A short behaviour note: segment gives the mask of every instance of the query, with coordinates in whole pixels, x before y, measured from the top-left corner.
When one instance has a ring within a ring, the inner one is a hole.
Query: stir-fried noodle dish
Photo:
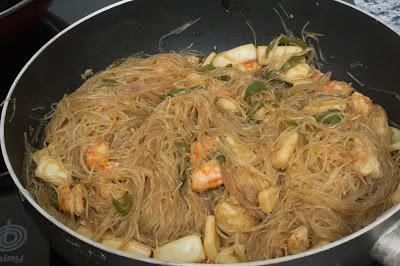
[[[389,126],[385,110],[366,96],[354,90],[350,84],[332,79],[329,73],[321,73],[313,62],[314,49],[300,39],[282,35],[264,46],[244,45],[219,53],[213,52],[206,56],[188,53],[167,53],[131,57],[117,62],[86,80],[79,88],[59,101],[45,129],[45,138],[40,150],[27,152],[28,164],[27,187],[39,204],[60,221],[82,235],[109,247],[120,250],[128,255],[178,262],[234,263],[269,259],[298,253],[325,245],[368,225],[387,209],[400,201],[399,168],[400,130]]]

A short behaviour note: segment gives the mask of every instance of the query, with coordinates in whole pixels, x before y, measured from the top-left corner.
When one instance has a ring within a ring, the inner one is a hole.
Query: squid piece
[[[276,117],[276,111],[274,107],[267,105],[269,106],[263,105],[265,106],[262,106],[253,114],[252,118],[263,121],[266,123],[272,122]]]
[[[34,153],[32,157],[37,166],[35,170],[35,176],[46,182],[50,183],[54,185],[58,186],[66,182],[71,182],[72,180],[68,172],[64,166],[61,160],[56,159],[51,157],[48,148],[43,149],[38,151]]]
[[[236,65],[248,62],[249,61],[253,61],[257,59],[256,53],[256,49],[254,45],[255,44],[246,44],[218,54],[214,57],[212,61],[212,65],[215,67],[225,67],[231,64],[235,66]]]
[[[105,235],[102,239],[101,244],[107,247],[113,248],[114,249],[118,249],[129,254],[141,257],[145,257],[149,258],[150,257],[152,253],[152,249],[149,247],[141,243],[131,240],[126,243],[123,239],[109,235]]]
[[[240,110],[236,103],[233,99],[227,98],[221,98],[217,100],[216,104],[223,109],[230,112],[236,112],[234,113],[240,112]]]
[[[192,55],[185,55],[185,57],[188,63],[191,64],[195,64],[193,65],[199,64],[200,60],[200,58],[196,56]]]
[[[290,236],[288,240],[288,250],[290,254],[294,254],[302,252],[307,250],[310,246],[310,242],[308,238],[308,229],[306,226],[302,225],[294,230],[292,234]]]
[[[363,95],[363,94],[356,92],[354,92],[350,97],[352,104],[353,107],[356,112],[364,116],[367,116],[371,111],[373,106],[372,101],[368,97]]]
[[[199,86],[205,86],[206,83],[208,79],[207,77],[196,73],[192,73],[186,76],[186,78],[191,82],[190,87]],[[177,86],[177,87],[181,87],[181,86]],[[182,86],[182,87],[186,87],[184,86]]]
[[[257,49],[257,60],[259,65],[268,65],[269,68],[275,70],[280,68],[294,55],[299,53],[303,50],[301,47],[295,46],[276,46],[269,54],[267,59],[266,54],[266,53],[268,46],[258,46]]]
[[[222,174],[220,166],[218,160],[211,160],[195,168],[192,172],[191,177],[191,187],[193,191],[200,192],[217,187],[223,184]]]
[[[296,65],[290,68],[286,71],[283,73],[279,75],[279,79],[289,83],[294,84],[299,81],[307,79],[311,74],[312,70],[311,66],[304,62],[302,63],[296,64]]]
[[[268,188],[270,185],[268,181],[265,176],[260,175],[246,168],[242,167],[238,167],[236,171],[235,184],[234,184],[238,192],[242,194],[242,200],[246,200],[247,204],[256,205],[258,202],[258,196],[261,191]]]
[[[261,191],[258,195],[258,200],[260,209],[266,214],[272,212],[276,205],[279,198],[279,194],[281,189],[279,186],[273,186]]]
[[[198,235],[190,235],[168,243],[162,246],[155,249],[154,254],[154,258],[161,260],[175,262],[190,263],[203,262],[206,258],[201,239]]]
[[[372,151],[366,143],[360,138],[356,137],[354,140],[355,146],[352,153],[355,160],[353,163],[354,168],[358,174],[366,177],[377,178],[382,178],[382,173],[381,166],[378,159],[376,152]]]
[[[292,130],[288,130],[280,134],[273,149],[271,154],[271,158],[272,166],[277,169],[281,169],[284,170],[288,165],[289,161],[291,158],[299,141],[299,135],[296,131]]]
[[[238,204],[236,200],[232,196],[227,199],[219,202],[216,206],[214,210],[214,214],[216,219],[217,225],[220,229],[226,233],[232,233],[238,230],[238,229],[250,227],[255,225],[256,221],[249,211]]]
[[[81,184],[73,185],[71,189],[71,185],[69,182],[65,182],[57,188],[59,209],[62,211],[67,214],[73,215],[74,214],[78,216],[84,211],[84,207],[83,190]]]
[[[257,46],[257,59],[259,65],[267,65],[270,70],[277,70],[281,68],[291,57],[303,51],[302,47],[296,46],[277,46],[269,52],[268,58],[266,55],[266,52],[269,46]],[[281,74],[280,74],[278,78],[289,83],[294,84],[297,82],[305,80],[310,77],[313,73],[311,66],[303,60],[303,61],[290,68]]]
[[[59,209],[67,214],[74,215],[80,215],[84,211],[84,207],[83,190],[81,185],[72,185],[72,179],[68,172],[64,166],[61,160],[59,160],[52,158],[47,147],[33,154],[33,159],[37,166],[35,170],[35,176],[46,182],[57,186],[58,201]]]
[[[258,65],[257,60],[252,60],[244,63],[235,65],[239,70],[243,72],[257,70],[261,68],[261,67],[262,66]]]
[[[236,255],[235,257],[234,251],[234,247],[232,246],[229,247],[221,248],[221,250],[218,254],[215,259],[215,263],[220,264],[224,264],[239,263],[240,261]]]
[[[333,81],[328,81],[321,85],[321,87],[319,87],[318,92],[323,92],[332,95],[334,95],[346,97],[350,95],[353,90],[353,89],[348,83],[341,81],[331,80]]]
[[[393,204],[397,204],[400,203],[400,183],[397,188],[393,194],[391,196],[391,201]]]
[[[396,128],[392,127],[390,127],[390,129],[392,133],[392,135],[390,143],[389,149],[391,152],[395,151],[400,150],[400,130]]]
[[[259,65],[267,65],[267,62],[266,51],[268,47],[269,46],[258,46],[257,45],[256,50],[257,61]]]
[[[207,257],[209,261],[214,261],[219,251],[220,247],[220,240],[218,235],[216,231],[215,216],[211,215],[208,215],[206,219],[204,231],[204,241],[203,239],[204,250]]]
[[[100,141],[94,144],[90,145],[89,145],[85,153],[86,159],[86,165],[87,165],[89,169],[94,169],[102,171],[106,171],[111,169],[112,167],[111,163],[109,161],[109,157],[110,157],[108,144],[104,141]]]
[[[332,100],[331,100],[312,101],[303,108],[303,111],[305,111],[312,114],[323,113],[334,109],[343,111],[346,107],[346,105],[344,101],[339,99],[338,100],[334,99]]]
[[[206,66],[207,65],[212,64],[212,62],[214,58],[216,55],[216,53],[215,52],[211,52],[205,59],[202,65],[202,66]]]
[[[248,146],[235,141],[235,139],[229,136],[227,136],[224,138],[224,142],[238,157],[247,162],[251,162],[255,160],[256,156],[256,155]]]
[[[76,232],[83,236],[84,236],[90,239],[94,239],[94,233],[92,229],[87,226],[83,225],[81,225],[77,228]]]
[[[373,107],[372,111],[369,117],[370,118],[369,123],[370,126],[381,139],[382,142],[389,145],[390,143],[392,133],[389,127],[388,122],[387,116],[385,111],[381,106],[377,105]]]
[[[318,248],[326,245],[332,242],[328,241],[330,240],[324,239],[322,239],[318,241],[312,248]]]

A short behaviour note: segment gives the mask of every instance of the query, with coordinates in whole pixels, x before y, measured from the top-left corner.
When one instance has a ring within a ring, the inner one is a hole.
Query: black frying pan
[[[129,257],[121,252],[106,248],[75,233],[58,222],[37,205],[23,186],[21,178],[24,149],[24,134],[30,126],[36,127],[36,122],[29,117],[42,115],[31,111],[34,107],[47,106],[60,100],[63,95],[72,91],[82,84],[81,73],[88,68],[93,68],[95,72],[103,69],[116,59],[126,57],[136,52],[157,53],[159,37],[184,23],[200,17],[200,21],[183,33],[165,40],[163,49],[179,51],[193,42],[193,48],[207,54],[214,46],[220,51],[253,41],[252,33],[240,17],[240,12],[252,23],[257,33],[259,43],[267,43],[275,36],[283,32],[282,25],[273,8],[277,9],[286,21],[288,28],[298,34],[305,23],[310,21],[309,30],[326,34],[319,43],[329,63],[324,66],[324,71],[331,70],[335,79],[351,81],[346,73],[350,72],[366,85],[362,87],[353,82],[356,89],[369,96],[377,103],[385,107],[392,121],[400,121],[400,114],[397,110],[397,99],[391,94],[379,92],[370,88],[392,91],[398,91],[398,63],[400,59],[400,37],[394,30],[376,19],[340,1],[324,0],[241,1],[185,0],[157,0],[151,1],[140,0],[121,2],[94,13],[66,29],[50,41],[31,59],[18,76],[9,93],[3,109],[1,121],[1,143],[3,155],[12,178],[24,197],[26,209],[33,215],[43,234],[57,251],[73,264],[130,265],[134,263],[158,263],[154,260]],[[269,264],[300,265],[367,265],[371,263],[369,255],[374,246],[373,254],[387,265],[399,265],[399,232],[400,204],[389,210],[370,225],[353,234],[321,248],[294,255],[267,261],[248,263],[252,265]],[[367,68],[351,69],[349,64],[359,61]],[[287,19],[278,3],[290,14],[294,15],[294,19]],[[387,253],[389,240],[393,239],[392,252]],[[14,98],[17,99],[14,112]],[[390,264],[389,258],[396,258]]]

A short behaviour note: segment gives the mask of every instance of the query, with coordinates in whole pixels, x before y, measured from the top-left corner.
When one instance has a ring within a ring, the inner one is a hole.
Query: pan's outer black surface
[[[186,1],[182,0],[158,0],[150,1],[140,0],[121,4],[82,22],[65,32],[45,48],[27,67],[16,82],[11,97],[17,99],[15,117],[9,122],[12,112],[12,103],[8,104],[6,114],[3,118],[4,134],[3,152],[7,151],[5,158],[15,176],[21,177],[24,151],[23,138],[30,125],[36,126],[30,116],[40,116],[31,111],[34,107],[47,106],[61,99],[64,94],[72,91],[82,83],[81,76],[85,69],[92,68],[95,72],[105,68],[115,59],[122,58],[139,51],[150,53],[158,53],[158,39],[164,34],[188,21],[201,17],[201,20],[184,33],[165,40],[165,49],[181,50],[193,42],[193,49],[208,53],[215,45],[219,51],[253,41],[251,33],[235,11],[226,12],[219,1],[207,0]],[[304,0],[300,1],[292,0],[272,1],[253,0],[249,1],[231,1],[231,6],[240,7],[243,13],[252,23],[257,33],[259,43],[265,43],[284,31],[274,10],[280,4],[290,13],[294,15],[294,19],[287,19],[287,26],[298,34],[305,23],[310,21],[309,30],[326,34],[320,43],[324,54],[330,63],[326,65],[324,70],[331,70],[335,79],[348,80],[347,72],[351,72],[367,85],[375,88],[394,91],[398,90],[398,62],[400,58],[400,37],[394,32],[372,18],[346,5],[329,0]],[[44,236],[48,237],[53,247],[72,263],[80,265],[100,264],[109,265],[125,265],[132,264],[132,260],[99,249],[69,234],[51,222],[25,201],[27,208],[38,222]],[[370,230],[349,241],[309,256],[298,256],[286,262],[287,258],[279,259],[287,265],[367,265],[371,262],[368,256],[369,251],[379,235],[400,216],[399,211]],[[379,93],[363,88],[362,92],[370,96],[378,103],[384,106],[392,121],[399,121],[400,115],[396,108],[396,98],[389,94]],[[355,70],[349,68],[349,64],[358,61],[368,67]]]

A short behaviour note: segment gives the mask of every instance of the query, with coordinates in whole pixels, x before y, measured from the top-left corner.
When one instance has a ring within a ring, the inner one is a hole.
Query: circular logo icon
[[[11,220],[8,220],[6,225],[1,227],[0,228],[0,252],[6,252],[13,251],[19,248],[20,247],[26,242],[27,238],[27,230],[23,227],[19,225],[11,223]]]

